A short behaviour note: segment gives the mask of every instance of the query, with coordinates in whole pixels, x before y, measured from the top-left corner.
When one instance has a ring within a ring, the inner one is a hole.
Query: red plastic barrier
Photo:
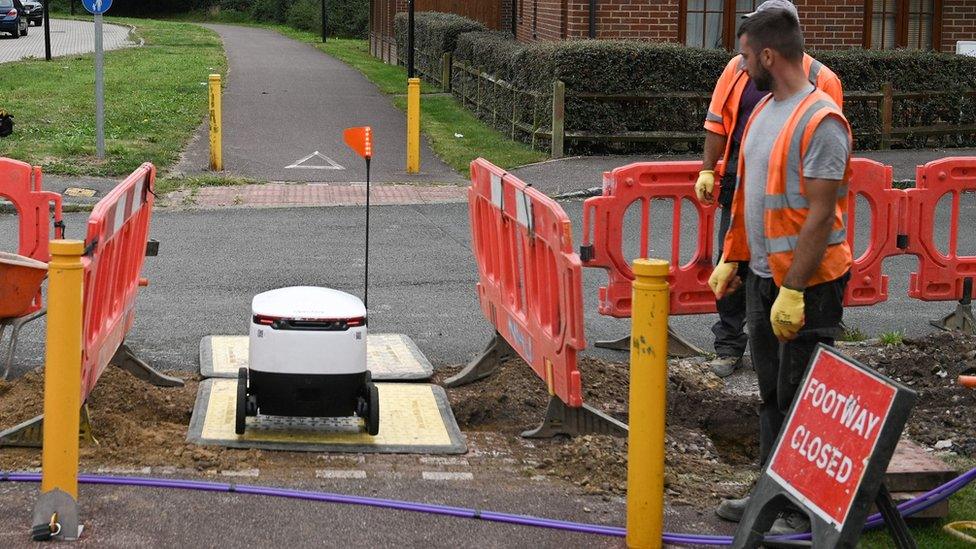
[[[918,272],[910,274],[909,295],[914,298],[929,301],[950,301],[963,299],[964,278],[976,278],[976,256],[959,256],[958,249],[960,226],[960,199],[962,193],[976,192],[976,157],[957,157],[938,160],[917,168],[916,188],[908,190],[909,203],[907,218],[910,250],[919,256]],[[941,252],[935,242],[936,215],[939,202],[946,195],[951,195],[952,201],[948,230],[949,236],[947,252]],[[976,233],[972,226],[963,226],[963,236],[971,241]]]
[[[868,159],[854,158],[852,162],[852,177],[849,183],[849,190],[847,227],[848,241],[854,251],[856,243],[858,195],[866,200],[871,210],[870,242],[864,252],[855,258],[851,270],[851,278],[848,284],[845,302],[845,306],[867,306],[886,301],[888,297],[888,276],[881,273],[884,259],[906,253],[900,246],[898,235],[905,235],[907,229],[903,215],[907,202],[906,191],[892,188],[893,177],[892,168]]]
[[[630,264],[623,252],[625,212],[637,201],[641,205],[640,250],[642,257],[648,256],[651,236],[650,205],[652,200],[671,199],[673,206],[670,225],[661,229],[671,233],[670,281],[671,287],[671,315],[696,314],[715,312],[715,298],[707,283],[713,266],[714,246],[715,205],[705,206],[698,202],[693,189],[702,163],[690,162],[649,162],[632,164],[615,169],[604,176],[603,195],[584,201],[583,252],[585,266],[603,268],[608,272],[609,284],[599,289],[599,309],[601,314],[621,318],[631,317],[631,285],[633,275]],[[690,203],[697,215],[698,232],[695,252],[687,263],[680,262],[682,208]]]
[[[472,234],[472,246],[479,270],[478,296],[483,312],[496,329],[546,383],[550,391],[571,407],[582,407],[581,381],[577,365],[577,352],[585,347],[583,320],[582,275],[581,262],[573,248],[571,224],[563,209],[553,200],[483,159],[471,163],[471,186],[469,190],[469,206]]]
[[[702,206],[695,197],[694,186],[701,166],[700,162],[649,162],[631,164],[604,174],[603,196],[588,198],[584,203],[583,252],[584,266],[602,268],[608,272],[609,282],[599,292],[599,310],[601,314],[621,318],[631,317],[631,283],[633,276],[629,262],[623,255],[624,223],[626,212],[636,201],[641,203],[640,250],[644,257],[649,253],[649,209],[651,200],[670,199],[673,205],[672,223],[662,229],[671,233],[671,315],[712,313],[716,311],[714,296],[706,284],[714,262],[715,206]],[[854,246],[856,231],[856,196],[865,197],[871,209],[871,240],[865,252],[855,259],[845,301],[847,306],[865,306],[887,301],[888,278],[881,271],[884,258],[907,253],[898,247],[898,236],[907,230],[904,213],[908,199],[905,191],[892,188],[892,168],[870,160],[854,158],[852,162],[853,174],[849,186],[848,240]],[[692,204],[697,215],[696,251],[687,263],[680,263],[681,208],[688,203]]]
[[[99,377],[122,343],[134,320],[134,307],[140,284],[140,275],[145,256],[154,197],[152,190],[155,179],[155,167],[147,162],[127,178],[97,204],[89,218],[86,239],[86,256],[83,260],[84,268],[84,340],[82,376],[83,400],[90,394]]]
[[[61,197],[58,193],[42,191],[42,173],[39,167],[32,167],[26,163],[6,158],[0,158],[0,197],[10,201],[17,213],[19,224],[19,245],[17,253],[46,263],[50,262],[49,243],[52,232],[51,217],[53,204],[54,238],[63,238],[62,211]],[[38,311],[42,307],[41,294],[39,290],[28,314]]]

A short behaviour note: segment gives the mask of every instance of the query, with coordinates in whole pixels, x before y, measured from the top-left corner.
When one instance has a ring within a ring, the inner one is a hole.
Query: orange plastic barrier
[[[585,266],[601,268],[608,272],[609,284],[599,290],[599,310],[601,314],[620,318],[631,317],[631,283],[634,277],[630,265],[623,252],[624,219],[627,211],[636,202],[640,202],[640,257],[648,257],[651,236],[650,205],[652,200],[671,199],[673,206],[670,225],[661,229],[671,233],[672,250],[670,260],[671,314],[701,314],[715,311],[715,298],[707,283],[713,266],[715,218],[716,205],[706,206],[698,202],[693,188],[702,164],[701,162],[658,162],[636,163],[618,168],[604,175],[603,196],[589,198],[584,202],[583,241],[581,252]],[[684,264],[680,261],[682,208],[689,203],[697,215],[698,232],[695,252],[690,260]]]
[[[909,295],[914,298],[929,301],[948,301],[964,299],[963,288],[966,278],[976,278],[976,256],[960,256],[958,252],[961,193],[976,192],[976,157],[957,157],[938,160],[917,168],[916,188],[907,191],[908,199],[907,217],[909,240],[909,247],[919,258],[918,272],[911,273]],[[935,242],[935,232],[938,204],[946,194],[952,197],[948,229],[949,236],[947,252],[940,251]],[[972,226],[963,226],[963,236],[970,240],[975,237]]]
[[[134,320],[134,307],[141,280],[140,274],[145,257],[154,196],[152,190],[155,179],[155,167],[147,162],[128,177],[97,204],[89,218],[86,239],[86,256],[83,260],[84,268],[84,340],[82,378],[82,400],[88,396],[102,373],[121,345]]]
[[[40,167],[32,167],[26,163],[6,158],[0,158],[0,197],[10,201],[17,213],[19,224],[19,241],[18,254],[46,263],[50,262],[49,243],[52,233],[51,219],[53,206],[53,232],[55,238],[63,238],[62,206],[61,197],[58,193],[42,191],[42,173]],[[42,306],[40,287],[30,307],[20,314],[25,315],[41,310]]]
[[[472,246],[479,270],[478,296],[483,312],[499,333],[548,385],[549,391],[570,407],[582,407],[581,381],[577,365],[577,353],[585,347],[583,320],[582,272],[580,259],[573,249],[571,224],[563,209],[553,200],[483,159],[471,163],[471,186],[469,190],[469,205],[472,233]]]

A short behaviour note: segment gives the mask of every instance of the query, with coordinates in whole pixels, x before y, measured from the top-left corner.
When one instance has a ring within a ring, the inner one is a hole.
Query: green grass
[[[887,332],[880,334],[879,339],[882,344],[888,346],[898,345],[902,343],[904,339],[904,334],[900,331],[893,331],[891,332]]]
[[[57,58],[51,62],[28,60],[5,64],[0,71],[0,89],[4,90],[0,105],[15,115],[15,134],[0,141],[0,155],[20,159],[43,167],[46,172],[70,175],[117,176],[127,174],[147,160],[164,169],[176,162],[184,146],[205,117],[208,103],[206,84],[208,73],[226,73],[226,62],[221,42],[216,33],[193,24],[138,19],[110,18],[106,21],[134,26],[137,37],[145,41],[145,46],[108,52],[105,56],[106,156],[104,160],[97,159],[95,153],[93,54]]]
[[[858,342],[863,341],[867,339],[867,337],[860,328],[855,326],[853,327],[847,327],[844,332],[840,338],[841,341],[850,342]]]

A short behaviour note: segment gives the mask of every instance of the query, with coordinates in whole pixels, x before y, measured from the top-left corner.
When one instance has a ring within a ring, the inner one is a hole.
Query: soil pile
[[[215,468],[253,468],[262,455],[257,451],[224,450],[187,444],[185,439],[198,387],[197,375],[186,372],[170,372],[187,383],[183,388],[161,388],[150,385],[111,365],[105,370],[89,399],[89,409],[98,445],[82,439],[80,450],[80,465],[83,470],[96,470],[101,466],[122,467],[170,466],[203,470]],[[43,413],[43,370],[37,369],[16,380],[0,384],[0,429],[5,429]],[[21,469],[40,466],[40,449],[0,448],[0,470]]]
[[[754,477],[758,440],[757,401],[755,397],[725,393],[723,381],[712,374],[701,360],[682,360],[669,363],[667,454],[666,488],[673,501],[701,505],[703,496],[710,501],[741,494]],[[549,396],[543,383],[524,361],[516,359],[507,362],[493,375],[477,383],[448,390],[449,398],[459,424],[465,430],[491,430],[513,437],[541,422]],[[601,435],[587,435],[572,439],[534,440],[532,449],[539,473],[560,476],[593,493],[623,494],[626,490],[627,439]],[[584,357],[579,363],[585,402],[624,422],[628,422],[629,380],[628,365]],[[456,373],[457,367],[437,372],[436,380],[440,381]]]
[[[976,337],[944,332],[938,332],[921,339],[906,339],[899,344],[874,348],[856,348],[847,352],[866,365],[918,392],[919,397],[906,430],[911,439],[928,446],[952,451],[965,456],[976,456],[976,390],[966,389],[957,383],[958,375],[976,371]]]

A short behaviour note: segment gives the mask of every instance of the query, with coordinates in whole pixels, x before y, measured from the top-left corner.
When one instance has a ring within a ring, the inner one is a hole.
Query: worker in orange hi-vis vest
[[[756,371],[760,395],[760,460],[765,465],[817,344],[832,344],[841,331],[844,294],[853,257],[846,238],[847,198],[852,140],[850,125],[831,95],[811,84],[804,68],[803,38],[797,18],[787,10],[765,10],[747,19],[739,30],[739,43],[748,74],[759,90],[772,92],[757,105],[746,126],[737,168],[739,183],[733,198],[730,227],[724,242],[724,253],[708,282],[718,299],[744,286],[746,295],[746,317],[752,361]],[[806,530],[810,525],[808,517],[795,508],[784,511],[769,533],[783,534]],[[725,500],[716,511],[722,518],[737,520],[746,506],[749,498]]]
[[[754,108],[768,92],[758,90],[746,71],[742,55],[737,55],[727,65],[715,86],[704,125],[706,131],[703,164],[696,186],[697,199],[711,205],[716,178],[721,181],[718,202],[722,209],[719,224],[719,243],[723,241],[729,225],[732,199],[736,184],[736,167],[745,125]],[[744,333],[745,317],[745,297],[743,291],[736,291],[717,301],[719,318],[712,328],[715,337],[714,346],[717,357],[709,363],[711,370],[720,377],[729,377],[742,363],[742,357],[747,347],[747,337]],[[810,83],[829,94],[838,105],[842,107],[843,95],[841,82],[835,73],[811,56],[803,54],[803,69]],[[755,12],[742,16],[746,18],[768,9],[784,9],[797,16],[795,5],[786,0],[767,0],[758,6]],[[721,244],[717,257],[722,255]]]

